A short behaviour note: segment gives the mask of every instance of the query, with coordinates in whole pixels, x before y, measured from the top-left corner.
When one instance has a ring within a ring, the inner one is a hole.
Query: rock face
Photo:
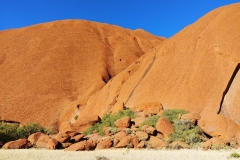
[[[232,119],[234,123],[240,123],[240,110],[238,106],[240,97],[239,89],[240,35],[240,2],[232,5],[221,7],[209,13],[167,40],[151,35],[141,30],[132,31],[109,25],[83,21],[62,21],[38,25],[21,29],[0,32],[0,41],[1,45],[0,52],[0,111],[2,119],[18,121],[24,123],[36,121],[46,126],[55,126],[63,132],[67,130],[76,130],[80,132],[93,123],[97,117],[102,118],[105,113],[126,107],[131,108],[138,106],[145,108],[150,115],[159,112],[163,109],[171,109],[175,108],[184,109],[204,117],[210,122],[213,117],[206,115],[221,114],[228,118],[223,120],[224,124],[231,125],[228,119]],[[75,115],[79,117],[74,119]]]
[[[89,98],[103,87],[111,78],[115,76],[148,51],[153,48],[165,39],[154,36],[142,30],[137,30],[133,31],[119,27],[111,25],[79,20],[64,20],[41,24],[19,29],[1,31],[0,34],[0,95],[0,111],[2,119],[15,121],[23,123],[37,122],[48,127],[53,125],[56,129],[63,122],[75,122],[74,118],[86,104]],[[111,104],[108,105],[114,105],[114,99]],[[105,111],[99,112],[104,113]]]
[[[208,115],[209,113],[216,114],[220,112],[236,122],[239,121],[240,110],[237,106],[240,95],[238,89],[240,87],[234,87],[237,83],[240,58],[239,52],[240,48],[239,42],[240,40],[240,2],[232,5],[222,7],[212,11],[178,33],[169,39],[160,44],[155,48],[137,60],[123,71],[113,78],[98,92],[90,98],[85,108],[79,115],[80,118],[91,113],[99,115],[110,107],[109,103],[116,99],[118,101],[123,102],[126,106],[130,108],[150,102],[157,102],[161,103],[164,109],[171,109],[176,108],[183,109],[200,114],[200,116]],[[93,107],[98,105],[98,109]]]

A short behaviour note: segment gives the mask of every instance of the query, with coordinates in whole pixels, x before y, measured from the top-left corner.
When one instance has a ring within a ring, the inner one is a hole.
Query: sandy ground
[[[240,149],[222,150],[210,150],[206,151],[200,150],[189,150],[185,149],[179,150],[148,150],[120,149],[99,150],[91,151],[76,151],[78,152],[72,151],[56,150],[34,149],[28,149],[8,150],[0,149],[0,160],[33,160],[31,159],[38,160],[129,160],[169,160],[223,160],[228,159],[229,155],[235,152],[240,154]]]

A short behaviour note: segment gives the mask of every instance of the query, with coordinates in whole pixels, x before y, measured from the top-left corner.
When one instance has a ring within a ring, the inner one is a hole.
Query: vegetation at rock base
[[[28,138],[28,136],[32,134],[37,132],[41,132],[47,134],[53,133],[54,132],[50,129],[45,128],[41,126],[37,123],[32,123],[19,127],[19,124],[15,123],[12,123],[0,122],[0,142],[1,140],[4,144],[5,143],[9,141],[13,141],[22,138]]]
[[[201,127],[196,126],[193,124],[188,120],[175,120],[173,125],[175,133],[171,134],[168,139],[167,141],[171,143],[171,142],[178,141],[184,142],[192,146],[195,144],[205,141],[207,138],[203,131],[199,128]]]
[[[115,124],[114,126],[114,122],[118,119],[128,116],[130,116],[130,118],[134,118],[136,116],[134,112],[132,110],[128,109],[120,111],[118,111],[118,112],[114,114],[110,113],[106,114],[102,119],[101,122],[99,122],[90,127],[85,131],[82,133],[86,135],[93,133],[94,129],[95,130],[101,135],[104,135],[104,127],[107,127],[116,128]]]
[[[233,154],[232,152],[228,158],[240,158],[240,154],[239,154],[235,152]]]
[[[154,127],[155,127],[157,122],[160,117],[161,116],[155,115],[148,117],[147,118],[139,127],[140,130],[144,125],[148,125]]]
[[[180,109],[171,109],[167,110],[164,110],[163,115],[163,117],[168,119],[173,125],[174,121],[178,119],[179,114],[184,114],[188,113],[188,111]]]

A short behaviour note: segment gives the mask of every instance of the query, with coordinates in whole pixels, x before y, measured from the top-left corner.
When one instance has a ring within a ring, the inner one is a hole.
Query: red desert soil
[[[140,57],[164,41],[165,38],[158,37],[139,29],[134,31],[111,25],[79,20],[67,20],[63,21],[58,21],[36,25],[19,29],[8,30],[0,32],[0,119],[15,121],[22,123],[38,122],[46,127],[53,126],[58,129],[59,120],[69,122],[78,112],[77,106],[81,107],[87,104],[88,99],[104,87],[109,80],[121,72]],[[65,115],[60,119],[62,112]]]

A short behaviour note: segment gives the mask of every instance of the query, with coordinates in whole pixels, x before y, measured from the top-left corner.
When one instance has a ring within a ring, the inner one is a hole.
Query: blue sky
[[[170,37],[188,25],[192,23],[210,11],[221,6],[239,2],[239,0],[0,0],[0,30],[3,30],[23,27],[40,23],[54,21],[54,20],[75,19],[81,19],[105,23],[117,25],[126,28],[133,29],[141,28],[155,35],[160,36]]]

